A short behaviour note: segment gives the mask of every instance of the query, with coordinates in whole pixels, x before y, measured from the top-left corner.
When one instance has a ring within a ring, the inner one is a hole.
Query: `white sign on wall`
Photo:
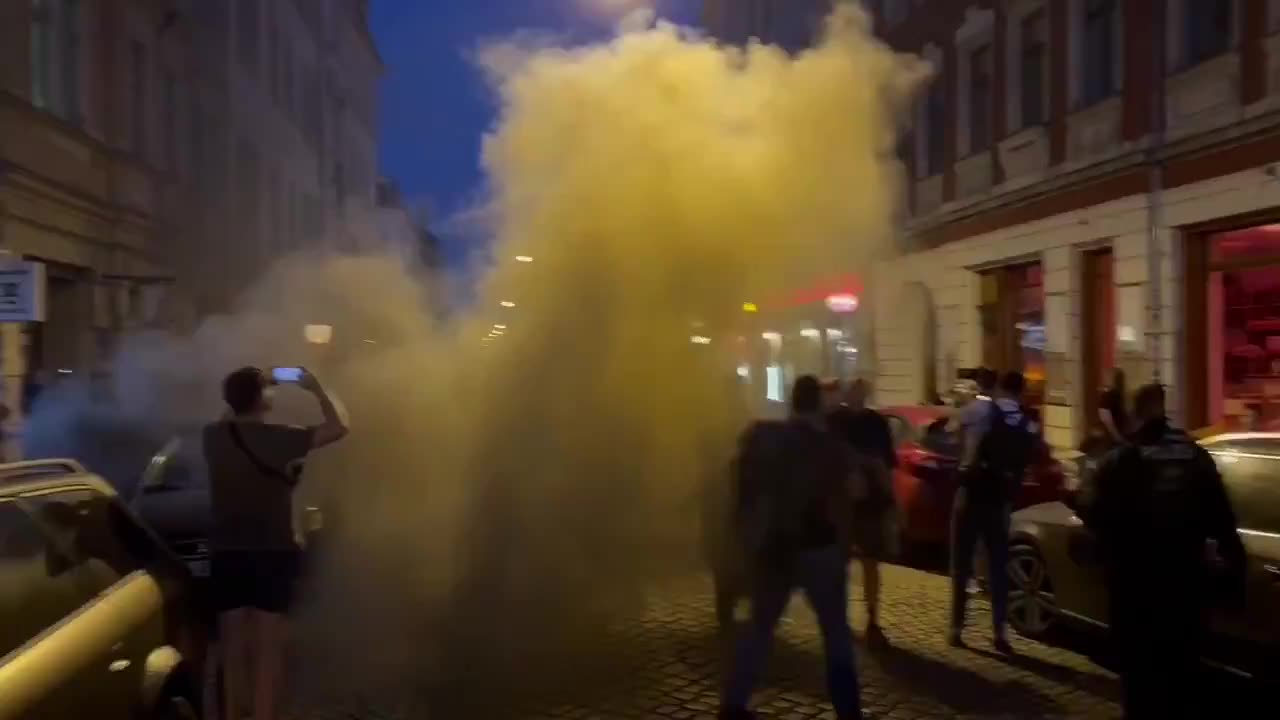
[[[45,265],[40,262],[6,258],[0,255],[0,322],[43,322],[46,318],[46,278]]]

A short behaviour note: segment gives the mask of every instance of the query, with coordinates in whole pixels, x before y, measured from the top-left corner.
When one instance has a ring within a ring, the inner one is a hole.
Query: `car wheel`
[[[1009,580],[1008,619],[1014,630],[1024,637],[1038,639],[1047,634],[1057,619],[1057,605],[1045,562],[1036,547],[1028,543],[1015,541],[1011,546],[1007,566],[1007,572]]]

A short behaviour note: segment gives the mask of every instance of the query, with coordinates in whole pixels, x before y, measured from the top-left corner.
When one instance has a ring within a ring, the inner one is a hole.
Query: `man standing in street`
[[[1206,624],[1207,588],[1226,589],[1227,598],[1242,598],[1245,552],[1237,532],[1236,519],[1213,458],[1182,430],[1171,427],[1166,419],[1164,389],[1150,384],[1139,391],[1134,405],[1139,425],[1130,442],[1107,457],[1080,494],[1080,516],[1099,540],[1110,603],[1110,625],[1124,687],[1125,717],[1131,720],[1212,717],[1212,713],[1201,714],[1197,689],[1201,643]]]
[[[253,720],[276,720],[279,710],[279,692],[284,670],[285,618],[292,604],[301,561],[293,520],[292,495],[301,473],[301,464],[312,450],[340,441],[348,432],[347,414],[311,374],[301,371],[296,384],[316,397],[323,418],[319,426],[303,427],[269,423],[265,420],[272,407],[273,381],[269,374],[251,366],[229,374],[222,384],[228,416],[203,428],[203,450],[208,471],[213,512],[211,577],[218,614],[224,673],[224,720],[242,720],[245,707],[251,707]]]
[[[850,511],[853,496],[847,450],[824,426],[821,384],[811,375],[797,379],[792,394],[792,416],[774,436],[776,457],[764,461],[774,471],[758,476],[740,503],[751,571],[751,618],[743,633],[728,679],[720,716],[726,720],[748,720],[754,717],[747,707],[767,657],[773,635],[795,589],[802,589],[817,618],[825,649],[828,685],[837,719],[862,718],[848,611],[848,547]]]
[[[1021,373],[1009,372],[1001,379],[998,398],[984,402],[988,415],[984,422],[973,417],[964,432],[964,446],[952,519],[952,599],[949,644],[958,647],[963,646],[962,632],[966,621],[967,586],[972,575],[976,542],[981,538],[989,557],[989,585],[992,609],[993,645],[1001,653],[1013,652],[1006,633],[1008,579],[1005,571],[1012,500],[1030,461],[1037,437],[1037,428],[1022,407],[1021,400],[1025,382]]]
[[[897,463],[891,430],[886,419],[879,413],[866,405],[870,389],[865,380],[858,379],[850,383],[843,399],[828,415],[828,428],[852,449],[857,472],[861,475],[865,490],[853,505],[853,540],[863,573],[868,620],[865,638],[872,649],[888,647],[888,642],[879,624],[879,601],[881,585],[880,562],[893,551],[892,544],[897,533],[892,522],[895,504],[892,488],[892,472]],[[828,390],[838,394],[840,388],[837,381]]]

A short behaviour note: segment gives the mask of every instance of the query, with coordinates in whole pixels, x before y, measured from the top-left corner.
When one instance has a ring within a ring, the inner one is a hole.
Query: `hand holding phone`
[[[272,380],[278,384],[297,384],[301,383],[306,374],[304,369],[300,367],[276,367],[271,370]]]

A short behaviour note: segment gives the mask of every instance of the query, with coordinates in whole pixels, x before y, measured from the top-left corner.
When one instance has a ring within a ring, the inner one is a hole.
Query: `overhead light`
[[[845,338],[845,333],[841,330],[837,329],[829,328],[826,330],[827,338],[837,340]]]
[[[331,342],[333,331],[332,326],[324,324],[309,324],[304,326],[304,337],[307,342],[311,344],[323,345]]]
[[[507,326],[504,324],[495,324],[492,328],[499,330],[506,330]]]
[[[516,306],[514,302],[510,301],[503,301],[499,304],[505,308],[513,308]]]
[[[737,369],[737,373],[738,377],[746,379],[750,378],[750,366],[745,364],[740,364]]]
[[[73,374],[73,370],[66,368],[59,368],[57,371],[58,374],[62,374],[67,375]]]
[[[755,303],[749,302],[744,302],[742,306],[743,311],[749,313],[757,313],[759,309]]]
[[[851,313],[857,310],[859,306],[859,300],[857,296],[850,293],[840,293],[827,296],[825,302],[826,306],[833,312],[840,313]]]
[[[768,331],[761,334],[762,339],[773,343],[777,343],[781,342],[782,336],[780,333],[772,331]]]
[[[816,328],[806,328],[801,330],[800,334],[804,337],[817,340],[817,339],[821,339],[821,331]]]
[[[693,344],[706,345],[711,344],[711,338],[705,336],[695,335],[691,336],[690,340]]]
[[[514,259],[518,262],[525,263],[529,263],[533,262],[533,257],[525,255],[517,255]]]
[[[504,331],[500,330],[492,330],[490,334],[495,337],[503,336],[505,334]]]

